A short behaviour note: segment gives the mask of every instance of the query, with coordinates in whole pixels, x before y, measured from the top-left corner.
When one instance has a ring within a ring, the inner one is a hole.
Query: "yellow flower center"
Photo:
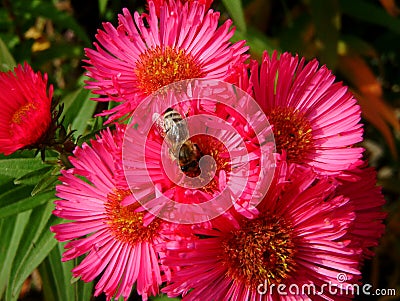
[[[11,123],[20,125],[22,123],[26,116],[28,116],[30,112],[36,110],[36,106],[32,103],[27,103],[19,108],[13,115],[11,119]]]
[[[139,87],[145,94],[149,95],[161,88],[174,82],[194,78],[199,78],[204,76],[204,75],[198,62],[189,54],[182,50],[175,49],[168,46],[163,48],[157,47],[152,49],[148,49],[145,53],[141,54],[136,64],[135,73],[137,77]]]
[[[288,162],[303,163],[306,156],[314,147],[313,140],[312,129],[309,122],[300,111],[294,109],[289,107],[276,107],[268,115],[269,122],[273,125],[273,131],[277,150],[280,154],[284,149],[286,152]]]
[[[294,258],[295,252],[295,245],[291,235],[292,231],[290,223],[285,219],[267,215],[264,215],[256,219],[246,221],[241,228],[232,232],[222,242],[223,253],[221,260],[228,270],[227,274],[235,280],[243,282],[249,287],[256,288],[260,283],[277,284],[281,283],[291,275],[295,271],[296,265]]]
[[[135,203],[128,206],[121,206],[121,202],[132,193],[127,190],[116,190],[107,196],[108,201],[105,205],[107,217],[107,222],[111,231],[117,240],[134,245],[143,241],[151,241],[155,236],[160,225],[160,220],[156,218],[147,226],[143,226],[144,212],[134,212],[139,207],[139,203]]]

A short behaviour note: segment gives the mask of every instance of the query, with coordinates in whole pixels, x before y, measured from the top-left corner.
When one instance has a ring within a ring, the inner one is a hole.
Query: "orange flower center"
[[[11,123],[20,125],[22,123],[26,116],[28,116],[30,113],[31,112],[36,110],[36,106],[32,103],[27,103],[19,108],[13,115],[11,119]]]
[[[266,280],[269,285],[282,283],[289,275],[295,271],[296,263],[294,259],[295,253],[295,245],[291,236],[292,230],[290,223],[284,219],[266,214],[256,219],[250,220],[246,220],[240,229],[231,232],[222,243],[223,253],[221,260],[228,270],[228,275],[234,279],[240,281],[253,288]]]
[[[287,160],[291,162],[300,163],[304,162],[304,159],[309,152],[314,149],[312,130],[310,123],[299,110],[295,110],[289,107],[276,107],[268,115],[269,122],[273,125],[273,130],[276,146],[279,153],[285,150],[287,155]]]
[[[108,201],[105,206],[107,217],[107,222],[111,231],[117,240],[133,245],[145,241],[151,241],[155,236],[160,225],[160,220],[156,218],[147,226],[143,226],[144,213],[135,211],[139,206],[138,202],[127,206],[121,206],[121,202],[132,193],[127,190],[122,190],[118,189],[108,195]]]
[[[167,46],[163,48],[158,47],[151,49],[140,55],[139,59],[136,65],[135,73],[138,80],[138,86],[144,93],[148,95],[169,84],[182,80],[204,77],[204,75],[198,62],[189,54],[184,51],[186,50],[178,50]]]

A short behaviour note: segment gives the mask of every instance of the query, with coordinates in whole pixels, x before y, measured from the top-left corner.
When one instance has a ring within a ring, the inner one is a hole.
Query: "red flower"
[[[12,71],[0,73],[0,153],[7,155],[25,147],[34,145],[39,143],[41,139],[48,129],[51,122],[51,105],[53,90],[51,85],[47,91],[47,73],[42,76],[40,72],[35,73],[26,62],[23,66],[19,65]]]

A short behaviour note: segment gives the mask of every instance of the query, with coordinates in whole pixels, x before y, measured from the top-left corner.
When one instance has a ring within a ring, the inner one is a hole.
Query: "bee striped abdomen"
[[[189,136],[189,130],[186,121],[179,112],[169,107],[163,114],[162,117],[156,120],[156,126],[160,134],[165,140],[169,148],[170,154],[173,159],[178,161],[181,170],[188,175],[195,176],[200,175],[199,162],[202,155],[200,150],[197,145],[191,142]]]
[[[171,128],[183,120],[183,119],[180,113],[171,108],[168,108],[164,114],[164,130],[166,134],[171,130]]]

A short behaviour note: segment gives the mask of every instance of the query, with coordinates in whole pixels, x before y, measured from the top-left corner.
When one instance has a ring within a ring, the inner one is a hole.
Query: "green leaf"
[[[38,181],[36,186],[33,189],[31,193],[32,196],[36,196],[37,194],[49,191],[54,191],[55,185],[58,181],[59,175],[59,169],[57,166],[55,169],[51,170],[42,178]]]
[[[8,176],[14,178],[19,178],[27,174],[40,169],[46,165],[38,158],[16,158],[14,159],[4,159],[0,160],[0,175]]]
[[[395,18],[390,15],[380,6],[373,4],[367,2],[362,0],[339,0],[340,8],[343,13],[368,23],[379,25],[384,27],[394,32],[395,33],[400,34],[400,19]]]
[[[65,243],[59,243],[50,253],[49,255],[40,266],[41,275],[43,274],[47,282],[52,289],[50,292],[45,292],[46,300],[64,300],[87,301],[91,301],[92,294],[93,282],[86,283],[79,280],[72,283],[71,279],[73,279],[72,272],[73,267],[77,264],[78,260],[73,260],[65,262],[61,261]]]
[[[337,52],[339,35],[340,23],[340,13],[337,0],[327,0],[323,1],[319,0],[310,0],[311,11],[315,27],[317,37],[320,43],[319,44],[320,50],[319,56],[322,62],[332,69],[336,67],[338,56]]]
[[[34,156],[34,151],[30,150],[22,150],[18,151],[6,156],[2,154],[0,154],[0,160],[7,159],[11,159],[28,158],[36,158],[35,154]]]
[[[15,179],[14,182],[17,185],[23,184],[24,185],[34,185],[38,183],[44,176],[47,172],[53,168],[50,166],[46,166],[42,168],[41,169],[35,170],[24,175]]]
[[[57,300],[75,300],[74,295],[74,291],[73,286],[69,283],[72,276],[71,271],[73,267],[73,261],[63,262],[61,260],[61,255],[63,251],[63,245],[65,244],[58,243],[56,247],[51,251],[46,261],[48,260],[54,279],[57,296]]]
[[[64,124],[67,125],[71,125],[72,129],[76,131],[76,135],[84,135],[85,131],[88,126],[88,121],[92,118],[98,103],[89,99],[93,96],[89,90],[81,88],[76,91],[66,96],[62,101],[64,104],[64,117],[65,115]]]
[[[86,97],[81,105],[81,108],[78,113],[72,124],[72,128],[75,130],[78,135],[80,135],[84,134],[86,129],[88,125],[88,121],[92,118],[96,108],[97,104],[95,101],[90,100],[90,97],[92,97],[92,95],[89,90],[88,92],[86,96]]]
[[[99,8],[100,15],[104,16],[104,15],[106,11],[108,0],[98,0]]]
[[[48,262],[47,257],[40,265],[38,269],[42,280],[42,283],[46,283],[47,284],[43,286],[43,299],[47,301],[58,301],[60,300],[57,296],[56,288],[55,290],[56,285],[54,277],[58,275],[53,275],[51,268]]]
[[[23,185],[19,186],[12,185],[14,186],[9,186],[9,189],[5,191],[2,191],[0,195],[0,211],[2,211],[5,207],[9,206],[9,205],[19,201],[19,200],[31,197],[31,194],[32,186],[27,186]]]
[[[51,212],[53,208],[53,204],[46,204],[41,207],[36,208],[29,221],[29,226],[24,234],[23,244],[21,245],[15,258],[10,279],[6,293],[6,299],[12,301],[17,299],[22,286],[25,280],[32,272],[48,255],[57,243],[53,236],[53,233],[49,230],[50,226],[54,224],[59,219],[51,215]]]
[[[5,177],[3,181],[0,181],[0,194],[1,196],[1,192],[5,192],[7,191],[15,188],[15,183],[14,185],[13,180],[8,177],[6,179]]]
[[[4,219],[1,219],[0,251],[0,300],[7,287],[7,282],[11,279],[10,274],[13,267],[13,261],[17,251],[19,250],[19,245],[26,225],[27,225],[31,211],[27,211],[22,213],[18,215],[14,215]]]
[[[107,128],[104,124],[105,120],[104,116],[99,116],[95,118],[90,121],[89,126],[90,131],[84,135],[80,137],[79,138],[78,143],[81,144],[84,142],[87,142],[91,140],[91,139],[95,139],[98,134],[103,130]]]
[[[242,32],[246,32],[247,28],[246,29],[246,24],[244,16],[244,13],[241,0],[222,0],[223,3],[225,7],[232,19],[234,23],[238,30]]]
[[[250,51],[257,59],[261,58],[264,51],[271,53],[277,48],[271,40],[265,35],[261,32],[255,28],[249,27],[247,31],[248,32],[236,31],[232,39],[234,42],[242,40],[246,40],[248,45],[250,46]]]
[[[68,94],[61,100],[61,102],[64,106],[63,112],[61,116],[62,118],[63,116],[65,125],[67,125],[71,124],[74,117],[74,111],[76,112],[79,108],[78,102],[78,98],[81,99],[85,98],[81,96],[80,95],[84,92],[82,87]]]
[[[93,282],[89,282],[87,283],[83,281],[78,281],[76,284],[76,300],[79,301],[90,301],[92,297],[93,291]]]
[[[16,66],[16,63],[13,57],[9,51],[8,51],[7,47],[1,38],[0,39],[0,71],[4,72],[12,69]]]
[[[34,208],[43,204],[48,203],[55,200],[55,194],[54,190],[44,193],[31,196],[31,186],[23,186],[21,187],[16,187],[15,189],[8,191],[0,196],[0,218],[6,217],[12,215]]]

